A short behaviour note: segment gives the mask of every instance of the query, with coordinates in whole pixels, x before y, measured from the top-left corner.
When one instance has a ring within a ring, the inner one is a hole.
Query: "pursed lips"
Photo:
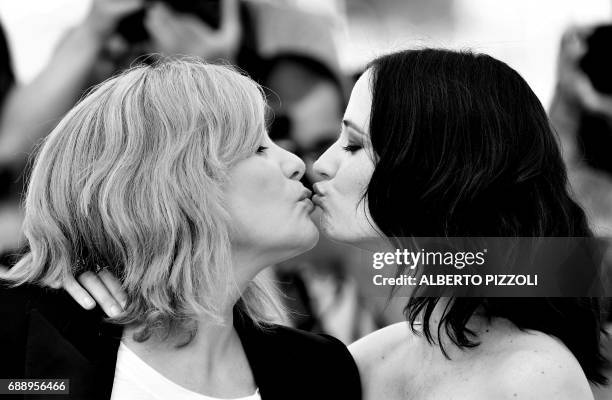
[[[298,201],[302,201],[306,199],[310,199],[312,195],[312,192],[309,190],[304,188],[304,189],[301,194],[299,198],[298,197]]]
[[[312,191],[309,190],[305,188],[303,188],[303,190],[297,202],[297,203],[301,203],[307,205],[308,214],[309,213],[311,213],[315,208],[315,207],[311,199],[312,195]]]
[[[316,183],[313,185],[314,193],[316,193],[312,196],[312,200],[317,206],[322,207],[322,199],[325,195],[323,191],[321,190],[320,183]]]
[[[321,184],[322,183],[318,182],[313,185],[313,188],[315,195],[320,196],[324,196],[324,193],[321,188]]]

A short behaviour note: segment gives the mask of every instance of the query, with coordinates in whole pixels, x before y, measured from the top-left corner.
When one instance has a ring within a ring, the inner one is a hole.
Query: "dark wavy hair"
[[[378,58],[371,63],[373,100],[371,109],[370,134],[377,163],[366,193],[372,219],[387,237],[592,237],[584,212],[568,193],[567,175],[556,139],[540,101],[520,75],[506,64],[486,55],[433,49],[400,51]],[[605,363],[600,347],[603,307],[600,298],[468,298],[452,295],[437,328],[445,330],[454,344],[461,348],[478,346],[475,335],[465,327],[476,310],[489,318],[500,317],[508,319],[519,328],[536,330],[559,338],[575,356],[590,382],[604,384],[606,380],[602,373]],[[441,298],[412,295],[404,311],[414,331],[416,318],[422,315],[424,333],[430,342],[434,341],[429,325],[431,314]]]

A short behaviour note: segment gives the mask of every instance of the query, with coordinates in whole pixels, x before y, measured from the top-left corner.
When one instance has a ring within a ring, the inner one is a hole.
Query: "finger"
[[[46,282],[45,281],[45,285],[51,288],[56,289],[63,289],[65,290],[64,286],[64,282],[61,280],[56,280],[58,281]],[[76,300],[77,300],[74,296],[72,297]]]
[[[98,276],[102,281],[113,297],[120,305],[124,310],[127,303],[127,295],[123,288],[121,283],[108,269],[104,268],[98,274]]]
[[[77,278],[79,282],[91,295],[109,317],[117,317],[121,312],[121,307],[111,294],[108,289],[97,275],[90,271],[86,271]]]
[[[71,274],[66,278],[65,278],[62,284],[63,289],[70,294],[71,297],[75,300],[85,309],[89,310],[94,308],[96,304],[93,298],[89,294],[75,279]]]

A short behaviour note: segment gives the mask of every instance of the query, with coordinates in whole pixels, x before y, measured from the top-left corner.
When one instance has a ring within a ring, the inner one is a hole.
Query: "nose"
[[[292,153],[284,149],[281,149],[283,154],[282,170],[286,176],[293,180],[300,180],[305,173],[305,164],[299,157]]]
[[[315,177],[315,181],[324,180],[328,180],[332,178],[334,174],[335,169],[331,154],[334,145],[332,145],[314,162],[313,166],[313,170]]]

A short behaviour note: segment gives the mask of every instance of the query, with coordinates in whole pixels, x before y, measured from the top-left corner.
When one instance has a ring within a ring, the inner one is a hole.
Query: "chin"
[[[296,250],[296,255],[307,251],[313,248],[317,243],[319,239],[319,231],[316,226],[313,222],[309,220],[307,224],[304,225],[297,229],[295,235],[291,241],[291,247]]]
[[[312,229],[305,229],[300,232],[299,236],[295,237],[279,246],[277,250],[280,250],[278,259],[273,262],[276,263],[282,262],[297,256],[310,250],[316,245],[319,239],[319,232],[313,224]]]
[[[322,233],[331,240],[340,243],[368,250],[372,248],[372,243],[379,244],[380,237],[376,231],[369,226],[364,227],[346,222],[331,221],[324,216],[321,216],[320,227]],[[374,248],[379,248],[379,246],[374,246]]]
[[[319,238],[319,231],[314,223],[310,223],[310,227],[304,230],[304,238],[302,247],[304,250],[300,252],[303,252],[307,251],[315,247],[318,242]]]
[[[343,225],[335,222],[333,223],[323,216],[322,216],[320,224],[321,230],[323,234],[331,240],[342,243],[350,244],[357,238],[353,238],[349,230],[346,229],[346,225]]]

